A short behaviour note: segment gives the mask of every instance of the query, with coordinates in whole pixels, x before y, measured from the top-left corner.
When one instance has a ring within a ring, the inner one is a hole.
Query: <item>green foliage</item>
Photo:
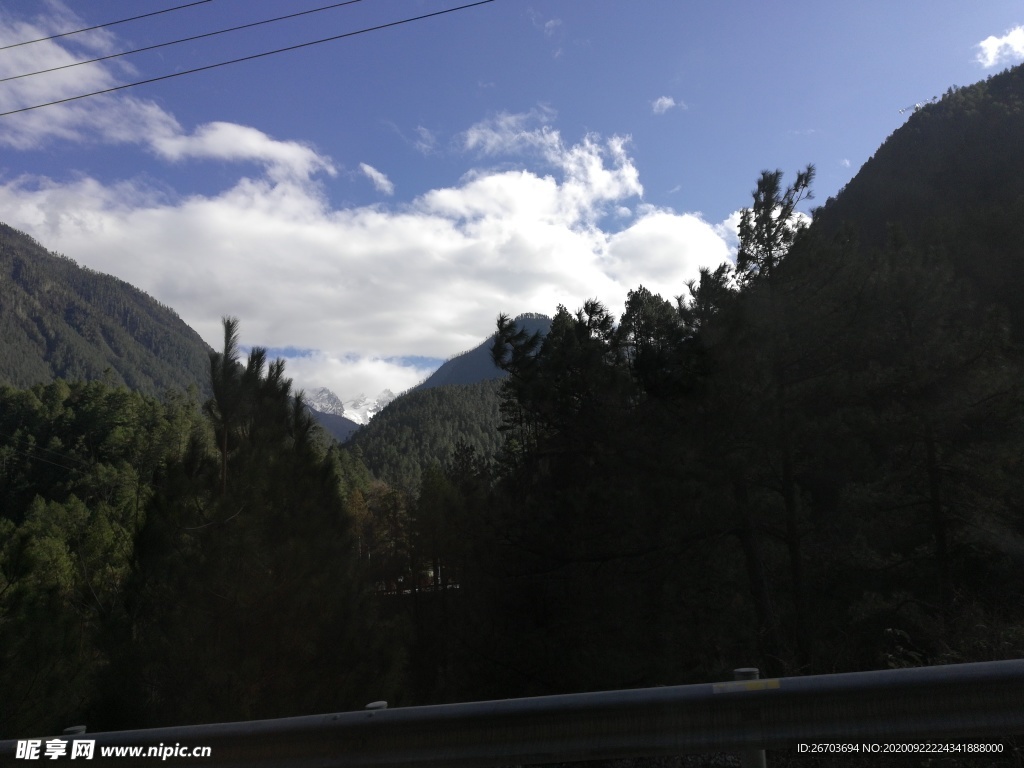
[[[277,716],[343,709],[395,693],[403,666],[402,631],[377,614],[371,570],[359,563],[350,522],[371,477],[357,455],[327,445],[277,361],[266,367],[263,350],[253,350],[243,368],[232,345],[234,323],[226,323],[226,349],[213,359],[213,372],[222,376],[204,416],[193,398],[172,394],[163,402],[100,383],[55,383],[26,390],[0,389],[0,685],[0,732],[22,735],[53,732],[83,719],[96,729]]]
[[[538,693],[684,681],[754,661],[771,675],[837,671],[993,657],[979,629],[969,629],[961,613],[968,604],[973,615],[1006,627],[1024,621],[1018,607],[1007,612],[1005,596],[1024,589],[1015,567],[1023,485],[1013,468],[1022,447],[1024,358],[997,296],[964,288],[956,257],[924,238],[921,246],[895,236],[888,247],[863,252],[845,231],[831,240],[814,226],[798,237],[791,205],[809,192],[812,168],[784,193],[778,175],[763,176],[743,226],[736,285],[728,266],[704,271],[675,306],[641,288],[630,292],[620,325],[594,300],[573,315],[561,307],[543,343],[499,320],[493,358],[510,372],[501,392],[506,442],[480,548],[481,582],[465,598],[481,639],[473,652],[490,660],[474,669],[485,694]]]
[[[736,269],[742,283],[755,279],[771,280],[775,269],[788,252],[802,226],[795,218],[797,204],[811,197],[810,187],[815,175],[815,167],[809,164],[804,171],[798,173],[794,184],[783,191],[781,187],[782,171],[763,171],[753,194],[753,207],[743,209],[739,224],[740,245],[737,252]]]
[[[392,642],[369,640],[375,612],[357,559],[351,527],[365,471],[359,471],[350,459],[324,449],[302,400],[293,396],[280,359],[266,366],[264,349],[252,349],[244,366],[237,360],[237,322],[225,319],[225,351],[211,355],[214,397],[205,405],[219,455],[215,462],[196,437],[182,460],[169,468],[168,478],[177,493],[161,494],[140,537],[139,568],[128,596],[135,613],[122,629],[123,651],[115,679],[135,682],[135,715],[141,723],[251,719],[336,710],[355,706],[372,688],[377,696],[391,694],[401,661]],[[181,669],[197,670],[184,680]]]
[[[136,538],[145,523],[155,488],[168,461],[172,461],[195,416],[195,404],[178,397],[164,402],[97,383],[57,383],[21,391],[0,386],[0,535],[0,685],[7,693],[0,702],[0,731],[6,733],[53,732],[80,716],[92,701],[98,680],[111,659],[101,648],[103,636],[121,612],[124,588],[132,572]]]
[[[855,233],[862,249],[886,248],[891,226],[896,224],[905,236],[925,253],[930,248],[945,248],[959,278],[972,283],[984,297],[1007,308],[1016,340],[1024,339],[1024,303],[1019,301],[1019,287],[1024,281],[1024,175],[1020,174],[1024,159],[1024,67],[1017,66],[969,87],[950,89],[938,103],[923,107],[889,138],[835,199],[830,199],[815,215],[815,228],[828,237],[838,232],[845,222]]]
[[[493,337],[473,349],[452,357],[443,364],[437,370],[415,389],[421,390],[450,385],[467,385],[503,377],[505,372],[495,364],[490,353],[493,342]],[[550,326],[551,320],[547,316],[534,313],[525,313],[517,316],[511,323],[526,333],[544,335]]]
[[[413,493],[419,486],[424,472],[432,463],[445,464],[461,440],[487,458],[493,456],[501,446],[499,400],[500,380],[488,380],[466,385],[446,385],[423,390],[413,390],[398,397],[353,436],[347,445],[359,450],[363,460],[377,478],[395,487]]]
[[[442,465],[448,462],[459,443],[463,443],[488,460],[496,455],[503,443],[499,428],[502,422],[501,410],[500,381],[507,373],[491,355],[495,337],[472,350],[454,357],[418,387],[400,396],[350,439],[349,444],[358,448],[366,463],[377,478],[408,493],[415,493],[427,468],[435,463]],[[513,319],[505,317],[505,332],[536,338],[537,344],[550,329],[551,319],[543,315],[525,313]]]
[[[156,396],[171,388],[206,387],[207,344],[170,309],[123,281],[78,266],[72,260],[50,253],[26,235],[0,223],[0,339],[0,384],[25,387],[59,378],[70,380],[103,380]]]

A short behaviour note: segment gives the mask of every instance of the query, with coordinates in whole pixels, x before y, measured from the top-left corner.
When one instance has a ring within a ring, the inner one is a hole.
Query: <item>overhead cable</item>
[[[137,86],[166,80],[277,54],[384,29],[447,14],[494,2],[496,0],[480,0],[476,2],[404,19],[333,36],[239,58],[121,85],[105,89],[0,113],[1,117],[118,91]]]
[[[45,41],[89,31],[166,13],[210,2],[213,0],[197,0],[186,4],[127,18],[66,32],[56,34],[46,37],[0,46],[0,50],[4,50],[12,48]]]
[[[148,46],[103,56],[37,71],[1,78],[0,82],[4,82],[103,61],[142,52],[209,37],[280,21],[362,2],[362,0],[348,0],[326,6],[224,29]]]
[[[76,471],[76,468],[67,466],[19,449],[19,448],[12,446],[6,446],[15,452],[20,454],[31,460],[40,461],[63,469],[70,472]]]
[[[92,465],[87,461],[66,453],[54,451],[38,445],[30,445],[23,449],[14,444],[4,445],[0,444],[0,449],[8,448],[27,457],[63,468],[69,471],[75,470],[75,467],[70,467],[39,455],[32,453],[32,451],[46,453],[57,458],[72,461],[91,469]],[[26,438],[5,432],[0,432],[0,435],[10,438],[13,441],[20,441],[29,442]]]

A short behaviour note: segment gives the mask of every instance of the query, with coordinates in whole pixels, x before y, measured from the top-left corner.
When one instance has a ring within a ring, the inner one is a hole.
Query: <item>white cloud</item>
[[[614,136],[602,141],[596,134],[588,134],[578,145],[566,146],[559,132],[547,123],[554,116],[551,110],[540,108],[527,113],[515,114],[503,113],[474,125],[464,133],[464,147],[487,157],[504,155],[532,157],[564,174],[557,205],[559,214],[574,223],[591,222],[606,212],[605,204],[644,193],[637,170],[625,150],[630,137]]]
[[[841,160],[840,161],[840,165],[845,168],[850,168],[851,166],[851,162],[849,159],[845,158]]]
[[[672,96],[661,96],[652,102],[652,112],[659,115],[664,114],[673,108],[686,109],[685,103],[676,101]]]
[[[376,189],[380,192],[389,196],[394,194],[394,185],[387,176],[387,175],[373,167],[365,163],[360,163],[360,169],[371,181]]]
[[[794,224],[797,226],[809,226],[812,222],[812,217],[809,215],[799,211],[793,213]]]
[[[414,142],[414,147],[423,154],[426,155],[434,153],[437,147],[437,138],[435,133],[422,126],[417,126],[416,130],[417,138]]]
[[[538,29],[555,44],[556,33],[563,24],[562,20],[558,18],[553,18],[543,21],[541,15],[529,7],[526,12],[533,26]],[[552,58],[557,59],[561,58],[563,51],[563,47],[559,46],[552,49]],[[558,39],[562,39],[562,35],[557,35]]]
[[[725,243],[729,253],[729,257],[734,263],[739,245],[739,225],[742,214],[742,210],[736,210],[728,217],[723,221],[714,226],[715,232]]]
[[[205,159],[260,163],[274,180],[306,180],[319,171],[336,174],[330,159],[298,141],[278,141],[255,128],[224,122],[214,122],[200,126],[188,135],[172,115],[153,103],[122,92],[81,99],[0,118],[0,145],[17,150],[41,149],[60,142],[143,146],[166,160]],[[93,65],[68,69],[41,76],[8,81],[0,91],[0,113],[110,88],[120,83],[111,67]],[[71,63],[80,57],[55,40],[7,49],[0,58],[0,78]],[[35,25],[5,18],[0,8],[0,45],[53,34],[80,22],[59,3],[46,4],[61,13]],[[94,52],[105,52],[113,43],[107,35],[75,35],[76,44]]]
[[[735,211],[723,221],[713,226],[714,233],[724,242],[728,250],[729,259],[735,262],[740,242],[739,237],[739,225],[742,214],[742,209]],[[798,226],[810,225],[812,218],[803,212],[797,211],[793,213],[793,225]]]
[[[107,95],[73,101],[4,117],[0,122],[0,144],[17,149],[37,148],[52,140],[96,141],[125,141],[126,126],[156,128],[171,118],[150,104],[128,97]],[[19,78],[5,82],[0,90],[0,112],[12,111],[111,88],[119,84],[114,67],[100,66],[72,67],[40,76]],[[103,29],[69,37],[67,44],[52,40],[6,49],[0,57],[0,77],[11,77],[70,64],[89,55],[109,52],[113,38]],[[80,20],[59,3],[48,3],[38,21],[30,22],[8,17],[0,7],[0,46],[45,37],[78,25]]]
[[[697,214],[677,214],[671,210],[652,209],[626,229],[610,237],[605,262],[608,273],[622,285],[634,287],[641,282],[651,291],[669,298],[683,293],[686,281],[679,278],[684,275],[696,277],[701,266],[716,267],[729,258],[729,250],[714,227],[706,222]]]
[[[64,183],[27,175],[0,183],[0,209],[6,222],[89,267],[117,275],[170,305],[211,344],[219,344],[221,315],[240,317],[243,343],[318,350],[313,354],[288,360],[288,370],[298,387],[329,386],[344,398],[408,388],[430,372],[402,365],[395,358],[410,355],[444,358],[471,347],[491,333],[497,313],[553,312],[559,303],[574,308],[595,296],[620,313],[627,291],[641,284],[668,297],[680,294],[701,265],[717,266],[729,253],[721,234],[699,216],[646,206],[639,201],[643,189],[625,137],[589,135],[568,143],[550,123],[552,111],[539,109],[525,115],[503,114],[470,127],[461,137],[470,157],[501,165],[472,167],[456,185],[428,190],[408,204],[334,208],[307,174],[331,168],[329,161],[299,142],[273,140],[256,129],[223,123],[209,124],[187,135],[165,113],[156,139],[139,146],[172,163],[212,158],[261,161],[263,176],[242,177],[219,193],[181,197],[136,179],[106,184],[85,176]],[[374,168],[359,166],[373,180]],[[619,218],[630,208],[634,218]]]
[[[558,18],[552,18],[543,22],[541,15],[531,8],[527,8],[526,12],[533,26],[537,29],[541,30],[547,36],[552,36],[558,27],[562,25],[562,20]]]
[[[152,135],[149,140],[154,152],[169,160],[178,161],[190,158],[216,159],[227,161],[257,161],[265,164],[271,177],[280,180],[292,178],[307,179],[315,172],[323,170],[333,176],[337,173],[329,159],[318,154],[309,147],[294,141],[279,141],[254,128],[223,122],[215,122],[200,126],[192,135],[184,135],[176,125],[162,135]]]
[[[212,345],[220,343],[222,315],[239,316],[243,344],[314,350],[289,359],[288,370],[298,388],[329,386],[344,398],[410,387],[430,371],[401,364],[402,356],[444,358],[473,346],[492,332],[498,313],[553,312],[559,303],[574,308],[595,296],[620,313],[627,291],[642,283],[668,297],[681,292],[699,265],[718,265],[728,248],[698,214],[680,214],[642,204],[643,188],[625,136],[588,135],[567,141],[553,125],[555,111],[543,106],[522,114],[502,113],[469,127],[459,138],[469,170],[455,185],[425,191],[409,203],[334,208],[313,176],[337,173],[333,160],[300,141],[272,137],[255,127],[220,121],[184,128],[173,114],[151,101],[121,91],[0,119],[0,146],[11,152],[105,143],[173,165],[214,161],[253,164],[219,192],[189,194],[137,177],[104,182],[77,171],[65,182],[29,174],[0,180],[2,220],[90,268],[117,275],[171,306]],[[13,80],[0,89],[0,112],[117,85],[129,71],[117,64],[74,68],[47,77]],[[72,62],[84,51],[107,52],[121,47],[107,31],[100,32],[8,50],[0,60],[0,77]],[[83,26],[59,0],[47,0],[47,21],[29,24],[0,15],[0,45]],[[387,175],[364,163],[356,165],[382,193],[393,194]],[[429,129],[418,125],[413,147],[433,152],[437,139]],[[549,32],[559,27],[554,18],[543,25]]]
[[[558,133],[551,128],[550,124],[556,116],[555,111],[543,105],[525,113],[502,112],[493,117],[473,125],[462,135],[463,145],[466,150],[479,152],[484,155],[517,154],[529,150],[537,150],[550,156],[557,154],[560,141]]]
[[[1009,30],[1001,37],[990,36],[977,45],[979,50],[976,56],[976,61],[986,68],[991,68],[1004,63],[1008,63],[1024,59],[1024,25],[1020,25]]]
[[[397,394],[416,386],[434,371],[435,367],[420,367],[403,365],[393,360],[377,357],[342,356],[334,352],[315,351],[315,353],[286,359],[286,373],[296,383],[296,387],[310,390],[318,386],[328,386],[347,401],[361,394],[374,398],[386,388]]]

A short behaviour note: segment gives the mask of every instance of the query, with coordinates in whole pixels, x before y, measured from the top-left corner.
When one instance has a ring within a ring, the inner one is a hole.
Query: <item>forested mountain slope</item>
[[[1024,302],[1020,301],[1024,274],[1024,66],[1017,66],[970,86],[950,89],[938,103],[927,105],[913,114],[904,126],[892,134],[836,198],[829,200],[815,215],[813,229],[822,234],[834,234],[846,223],[862,248],[884,247],[894,229],[914,247],[947,255],[958,275],[969,280],[982,299],[995,301],[1009,310],[1018,340],[1024,331]]]
[[[500,380],[492,379],[469,384],[439,386],[423,390],[412,390],[398,397],[353,436],[346,446],[359,449],[361,457],[375,477],[397,487],[412,491],[418,490],[424,470],[433,463],[446,464],[460,441],[470,446],[482,457],[491,458],[501,446],[499,400]]]
[[[423,390],[446,385],[471,384],[482,381],[506,377],[506,372],[495,366],[491,357],[491,347],[495,338],[492,336],[475,348],[455,356],[443,364],[429,377],[414,389]],[[515,317],[518,327],[530,334],[537,332],[544,336],[551,326],[551,318],[541,314],[527,313]]]
[[[947,96],[915,114],[803,232],[794,227],[796,206],[813,188],[813,167],[785,186],[782,172],[763,172],[742,227],[736,263],[703,271],[675,303],[641,288],[631,291],[619,319],[593,299],[574,314],[560,309],[540,346],[499,329],[506,441],[486,519],[496,535],[461,545],[473,555],[462,572],[478,591],[468,592],[458,639],[504,667],[479,664],[467,674],[481,696],[561,692],[719,678],[742,659],[772,675],[805,674],[1021,657],[1024,653],[1024,584],[1021,568],[1024,534],[1024,348],[1021,343],[1024,284],[1024,69],[1017,68]],[[463,507],[480,508],[479,496],[464,496]]]
[[[329,413],[322,412],[310,407],[309,410],[318,424],[333,438],[339,442],[345,442],[361,427],[358,423],[343,416]]]
[[[0,383],[20,387],[49,382],[57,378],[88,381],[104,379],[144,393],[160,394],[168,388],[184,389],[195,384],[206,393],[209,370],[209,346],[169,308],[122,280],[80,267],[70,259],[49,252],[29,236],[0,223]]]
[[[508,373],[495,365],[490,351],[496,337],[492,336],[478,346],[447,361],[419,386],[400,396],[353,436],[351,444],[359,447],[366,464],[378,479],[408,490],[417,490],[424,470],[433,463],[447,464],[459,442],[471,447],[483,460],[490,460],[501,447],[500,383]],[[516,328],[530,334],[547,335],[552,320],[544,315],[528,313],[517,316],[514,321]]]
[[[173,392],[162,400],[101,382],[55,382],[20,390],[0,385],[0,692],[0,734],[6,738],[58,732],[64,722],[86,722],[97,731],[350,710],[377,694],[393,699],[402,657],[396,636],[376,623],[371,569],[377,559],[364,538],[356,551],[349,498],[358,498],[358,512],[376,511],[367,470],[349,454],[321,441],[309,415],[296,407],[282,364],[267,365],[262,350],[253,350],[243,367],[233,342],[214,358],[215,394],[202,411],[193,398]]]

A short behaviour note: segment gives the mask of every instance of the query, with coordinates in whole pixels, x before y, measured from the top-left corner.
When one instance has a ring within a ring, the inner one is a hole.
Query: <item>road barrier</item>
[[[1024,659],[920,668],[716,683],[390,709],[380,701],[361,711],[259,721],[70,735],[56,739],[95,741],[95,753],[88,766],[154,765],[156,758],[102,757],[104,746],[211,747],[209,757],[168,757],[164,763],[209,766],[353,767],[358,766],[444,768],[507,766],[708,752],[750,752],[763,749],[817,745],[803,749],[856,745],[860,750],[886,751],[900,745],[959,745],[977,748],[1024,732]],[[1,741],[0,764],[7,765],[16,757],[18,741]]]

